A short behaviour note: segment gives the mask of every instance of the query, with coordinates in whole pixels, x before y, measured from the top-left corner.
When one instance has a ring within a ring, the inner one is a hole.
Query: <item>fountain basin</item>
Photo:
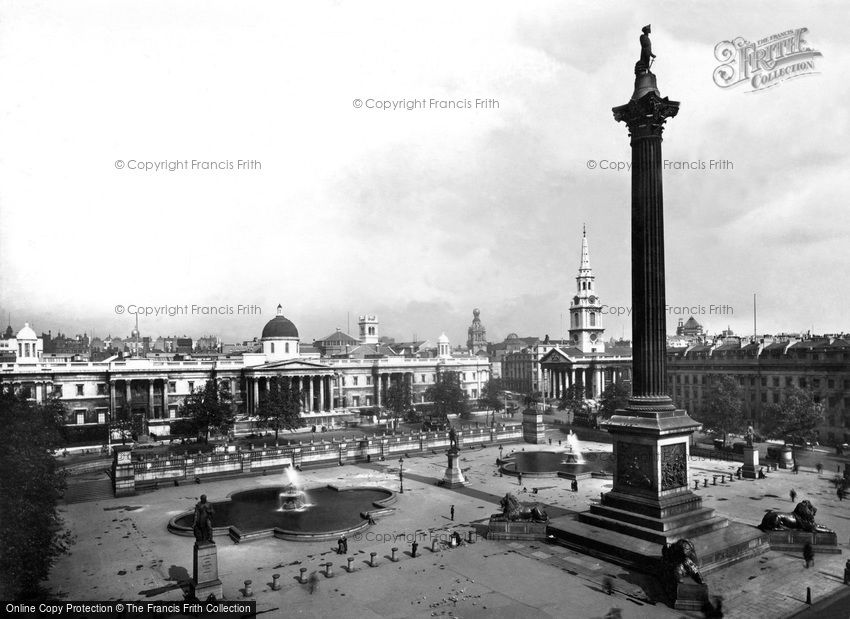
[[[582,454],[583,462],[576,462],[578,456],[572,452],[535,451],[515,453],[503,461],[501,469],[504,474],[517,476],[521,473],[523,477],[536,478],[544,478],[561,477],[573,480],[585,479],[592,477],[608,478],[613,475],[614,463],[613,454],[606,452],[590,452]]]
[[[288,487],[277,486],[240,491],[231,494],[227,500],[213,502],[213,538],[228,536],[236,542],[241,542],[270,537],[294,541],[318,541],[335,539],[344,534],[356,533],[369,527],[369,516],[387,514],[387,506],[398,500],[394,491],[380,487],[341,488],[330,486],[306,489],[310,504],[298,509],[281,509],[280,496],[288,491]],[[193,536],[192,525],[195,511],[187,511],[171,519],[167,529],[176,535]]]

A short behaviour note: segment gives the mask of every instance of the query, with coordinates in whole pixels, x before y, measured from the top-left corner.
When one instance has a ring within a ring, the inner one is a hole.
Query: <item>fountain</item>
[[[580,442],[577,436],[571,429],[567,437],[567,441],[569,452],[567,460],[577,464],[584,464],[585,462],[580,446]]]
[[[565,451],[524,451],[512,454],[504,460],[501,469],[504,474],[533,478],[540,477],[561,477],[573,480],[584,479],[592,477],[605,478],[610,478],[613,472],[613,466],[614,462],[612,454],[607,452],[590,452],[584,455],[578,447],[578,440],[573,434],[568,440],[569,448]]]
[[[305,489],[294,467],[286,467],[287,484],[283,485],[258,487],[232,493],[227,500],[213,502],[213,536],[228,536],[235,541],[242,542],[271,536],[292,541],[314,541],[336,539],[342,534],[349,535],[364,530],[374,522],[374,518],[392,513],[388,506],[397,500],[393,491],[380,487],[339,488],[331,485]],[[185,512],[172,518],[168,525],[169,532],[179,535],[192,535],[194,512]]]
[[[298,474],[294,467],[288,466],[285,470],[289,483],[280,492],[278,496],[278,511],[298,511],[307,509],[312,506],[307,499],[306,492],[300,488],[298,481]]]

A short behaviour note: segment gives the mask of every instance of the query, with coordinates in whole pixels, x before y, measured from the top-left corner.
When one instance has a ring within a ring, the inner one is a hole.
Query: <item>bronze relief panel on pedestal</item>
[[[620,441],[617,445],[617,480],[619,484],[641,489],[655,489],[655,484],[653,478],[652,448],[648,445],[633,444]]]
[[[687,478],[686,447],[684,443],[678,443],[674,444],[661,446],[661,490],[667,490],[687,485]]]

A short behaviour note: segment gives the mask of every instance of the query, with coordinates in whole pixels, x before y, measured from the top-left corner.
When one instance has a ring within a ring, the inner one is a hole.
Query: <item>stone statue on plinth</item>
[[[649,72],[653,60],[656,56],[652,52],[651,42],[649,35],[651,32],[651,25],[647,25],[642,28],[643,33],[640,37],[641,52],[639,61],[635,64],[635,73],[638,74]]]
[[[195,507],[193,525],[193,532],[198,543],[205,542],[213,543],[213,538],[212,515],[214,512],[212,505],[207,502],[207,498],[204,493]]]
[[[218,576],[217,547],[213,540],[213,532],[212,521],[213,507],[207,500],[206,495],[202,495],[195,507],[193,526],[193,531],[196,540],[193,551],[193,577],[190,583],[190,598],[199,600],[222,599],[222,584]]]
[[[452,426],[449,431],[450,449],[455,449],[455,450],[459,449],[458,444],[457,435],[455,430]]]

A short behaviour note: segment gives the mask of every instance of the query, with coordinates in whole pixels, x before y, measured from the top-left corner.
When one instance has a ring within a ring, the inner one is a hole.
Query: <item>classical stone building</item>
[[[785,390],[793,386],[812,391],[813,398],[825,406],[824,424],[818,429],[821,442],[850,442],[850,340],[842,336],[764,336],[755,340],[729,337],[719,338],[713,342],[699,341],[688,347],[668,348],[667,353],[668,384],[673,398],[678,406],[689,410],[692,417],[699,420],[713,382],[726,374],[735,377],[742,389],[744,410],[758,427],[770,421],[765,417],[767,405],[781,402]]]
[[[60,398],[68,410],[68,423],[77,426],[102,425],[119,418],[129,419],[137,433],[168,436],[172,422],[179,418],[180,407],[185,397],[211,380],[225,384],[233,395],[238,415],[253,416],[275,381],[297,385],[302,391],[302,416],[308,425],[330,425],[347,420],[357,420],[361,408],[381,406],[386,402],[387,391],[393,384],[403,381],[411,385],[413,403],[425,403],[425,393],[441,372],[457,372],[469,399],[477,399],[489,376],[489,362],[473,356],[456,357],[451,354],[448,338],[443,336],[438,340],[439,354],[435,357],[401,356],[378,344],[376,354],[349,358],[320,358],[318,353],[304,353],[311,346],[302,347],[298,330],[278,306],[277,315],[264,326],[261,339],[262,352],[245,352],[241,356],[179,361],[149,358],[131,358],[98,362],[45,363],[38,359],[35,333],[24,330],[17,335],[23,351],[31,354],[14,362],[0,364],[0,386],[26,395],[37,403],[53,396]],[[365,316],[366,338],[377,337],[377,319]]]

